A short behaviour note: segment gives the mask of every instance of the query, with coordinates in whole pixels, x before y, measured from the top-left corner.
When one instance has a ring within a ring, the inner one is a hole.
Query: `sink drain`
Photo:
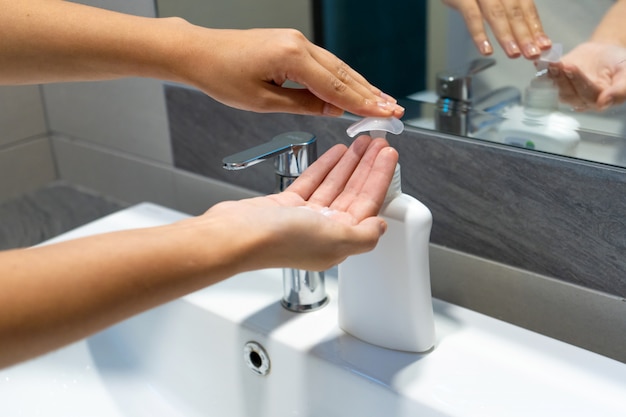
[[[270,371],[270,361],[269,356],[263,347],[257,342],[252,341],[248,342],[244,345],[244,360],[247,366],[255,373],[259,375],[266,376]]]

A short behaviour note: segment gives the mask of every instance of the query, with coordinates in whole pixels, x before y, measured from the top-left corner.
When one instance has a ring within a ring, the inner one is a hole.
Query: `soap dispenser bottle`
[[[398,164],[379,215],[386,220],[388,228],[373,251],[349,257],[339,265],[339,325],[346,332],[364,341],[381,347],[403,351],[422,352],[430,350],[434,345],[435,334],[429,271],[429,244],[432,216],[428,208],[412,196],[402,193],[400,167]],[[379,137],[383,131],[396,131],[398,119],[394,120],[395,129],[377,123],[372,133]],[[360,127],[372,126],[367,122]]]
[[[555,44],[552,49],[543,53],[537,64],[537,72],[525,91],[524,106],[518,106],[508,109],[504,114],[505,119],[498,128],[497,137],[502,143],[530,149],[570,156],[575,156],[580,137],[578,130],[580,123],[574,118],[558,111],[558,90],[547,74],[548,63],[558,61],[561,55],[561,44]]]

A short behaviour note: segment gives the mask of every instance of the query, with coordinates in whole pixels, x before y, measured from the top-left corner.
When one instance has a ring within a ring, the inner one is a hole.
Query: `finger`
[[[303,65],[298,68],[304,73],[294,73],[292,80],[303,85],[321,100],[334,106],[362,116],[389,117],[402,117],[405,110],[386,95],[381,95],[380,90],[371,90],[356,81],[356,72],[331,54],[334,65],[323,59],[320,63],[313,54],[307,65]],[[316,56],[324,56],[330,59],[326,53],[322,54],[317,50]]]
[[[575,110],[596,109],[596,102],[601,92],[601,88],[590,80],[577,66],[571,65],[564,65],[563,70],[565,77],[569,80],[577,98],[574,108]]]
[[[463,17],[471,37],[479,52],[483,55],[491,55],[493,52],[493,48],[488,38],[483,22],[483,15],[479,6],[474,0],[462,6],[457,6],[449,2],[444,2],[452,7],[456,7]]]
[[[358,221],[378,214],[383,203],[388,189],[392,179],[398,159],[398,154],[396,150],[390,147],[385,147],[380,151],[360,192],[357,198],[354,199],[347,211]]]
[[[286,191],[297,193],[304,201],[308,200],[311,196],[320,186],[328,174],[334,168],[344,155],[348,148],[344,144],[339,144],[334,146],[323,154],[310,166],[288,187]]]
[[[315,190],[308,200],[310,203],[325,207],[329,207],[331,204],[344,189],[346,185],[362,158],[371,143],[371,137],[363,135],[356,139],[324,179],[324,180]]]
[[[351,248],[350,253],[353,254],[363,253],[372,250],[376,245],[381,236],[384,234],[387,229],[387,225],[383,218],[371,216],[373,217],[368,217],[363,220],[357,225],[353,227],[355,237],[353,240],[354,243]]]
[[[521,0],[520,3],[523,10],[526,21],[531,34],[533,37],[537,46],[542,50],[550,49],[552,45],[552,41],[546,34],[543,29],[540,18],[535,5],[534,0]]]
[[[613,77],[611,86],[609,87],[600,94],[596,103],[598,110],[605,110],[610,107],[624,103],[626,100],[626,70],[620,69]]]
[[[518,58],[521,54],[520,47],[513,33],[511,25],[509,21],[511,12],[514,15],[518,10],[509,11],[502,0],[480,0],[480,8],[494,35],[509,58]]]
[[[553,81],[558,89],[559,93],[559,100],[573,107],[573,108],[584,109],[585,105],[581,98],[578,95],[570,79],[565,74],[564,67],[562,61],[557,63],[551,63],[549,66],[549,71],[550,77]]]
[[[499,18],[492,28],[498,39],[504,40],[512,36],[515,47],[510,41],[505,41],[504,45],[511,50],[507,52],[522,53],[526,59],[535,59],[539,57],[541,52],[540,48],[535,44],[535,40],[530,29],[526,14],[528,12],[525,7],[527,5],[519,0],[501,0],[506,19]]]
[[[347,211],[351,204],[359,195],[362,191],[372,170],[379,153],[382,149],[389,146],[388,142],[385,139],[379,138],[371,141],[365,153],[359,162],[343,190],[332,203],[329,207],[339,211]]]
[[[257,101],[264,102],[253,107],[256,112],[279,112],[310,115],[320,115],[336,117],[341,116],[344,112],[343,108],[338,107],[324,101],[307,89],[299,88],[292,88],[277,86],[269,83],[263,86],[266,93],[264,97],[257,96]]]
[[[382,91],[368,82],[363,76],[329,51],[312,44],[310,52],[313,58],[315,59],[329,71],[337,73],[339,78],[360,94],[366,96],[371,93],[377,98],[382,97]],[[398,100],[392,99],[395,103]]]

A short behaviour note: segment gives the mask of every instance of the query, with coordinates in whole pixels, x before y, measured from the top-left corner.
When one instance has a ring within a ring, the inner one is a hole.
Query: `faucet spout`
[[[279,135],[267,142],[227,157],[223,158],[223,168],[230,170],[236,170],[243,169],[272,158],[274,162],[276,178],[276,192],[284,191],[307,167],[317,159],[317,144],[315,135],[305,132],[288,132]],[[285,268],[283,272],[283,297],[281,303],[288,310],[298,312],[307,312],[316,310],[324,306],[328,301],[325,288],[324,272],[307,271]]]

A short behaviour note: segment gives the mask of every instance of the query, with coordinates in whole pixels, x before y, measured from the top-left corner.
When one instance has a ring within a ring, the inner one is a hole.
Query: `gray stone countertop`
[[[63,182],[52,182],[43,187],[10,200],[0,202],[0,250],[31,246],[128,206],[127,204],[97,193],[91,190],[79,187]]]

